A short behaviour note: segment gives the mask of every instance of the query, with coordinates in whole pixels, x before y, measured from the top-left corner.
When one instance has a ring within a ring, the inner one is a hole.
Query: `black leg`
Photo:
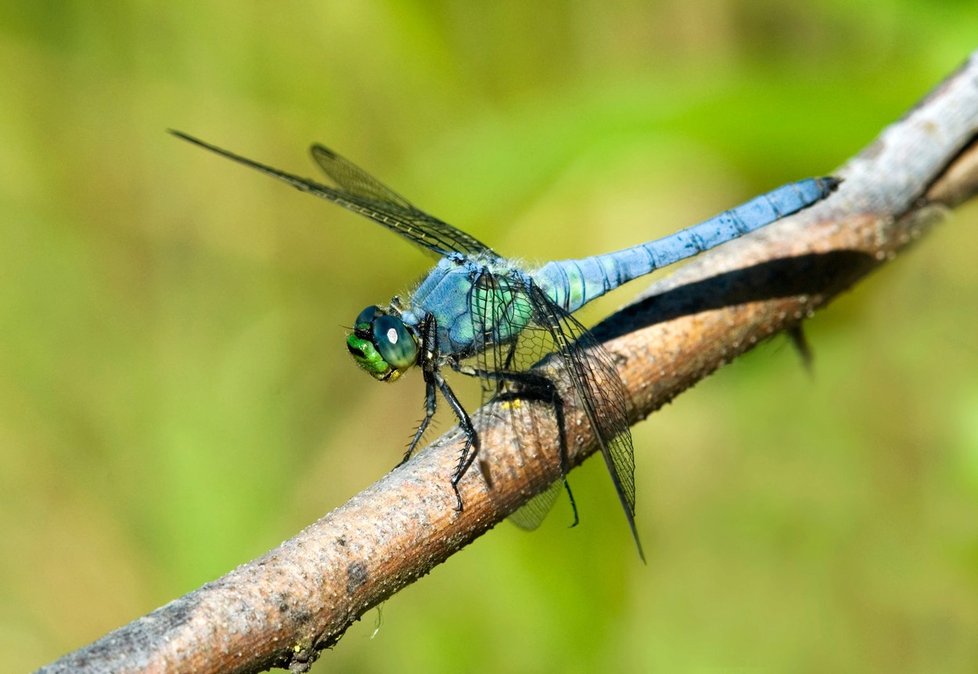
[[[506,381],[514,382],[518,387],[518,391],[503,392],[497,396],[497,400],[538,400],[549,404],[553,409],[558,432],[560,471],[562,480],[572,508],[573,517],[572,528],[579,523],[579,516],[574,497],[567,478],[570,467],[563,401],[552,380],[544,375],[533,372],[503,371],[492,372],[470,368],[464,368],[456,366],[456,370],[463,374],[497,380],[500,386]],[[512,351],[507,358],[508,363],[512,357]]]
[[[425,416],[418,426],[405,454],[398,466],[402,465],[409,460],[428,427],[435,414],[437,402],[436,387],[434,379],[426,369],[424,376],[426,388],[425,393]]]
[[[456,497],[458,511],[464,509],[458,487],[459,482],[473,462],[479,448],[479,440],[469,416],[440,372],[441,363],[437,342],[437,322],[433,315],[427,313],[420,326],[420,336],[421,350],[418,363],[422,370],[426,385],[425,404],[425,416],[415,433],[402,462],[403,463],[410,458],[435,414],[437,402],[437,390],[441,391],[447,402],[458,419],[466,439],[456,470],[452,476],[451,485]]]
[[[462,511],[463,507],[462,500],[458,489],[458,485],[464,475],[473,462],[479,450],[479,440],[469,416],[445,380],[439,373],[435,371],[434,376],[438,386],[449,405],[455,414],[466,437],[466,442],[461,453],[458,465],[451,481],[452,487],[457,499],[457,510]]]

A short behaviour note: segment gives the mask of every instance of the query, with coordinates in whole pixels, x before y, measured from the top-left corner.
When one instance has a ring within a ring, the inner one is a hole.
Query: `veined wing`
[[[511,522],[524,530],[531,531],[537,529],[552,509],[564,488],[564,483],[560,480],[556,480],[544,491],[534,496],[508,517]]]
[[[625,388],[609,353],[579,321],[551,301],[541,289],[533,285],[530,290],[534,313],[533,324],[528,330],[546,331],[556,346],[554,354],[570,379],[600,448],[601,453],[621,504],[640,556],[644,560],[644,554],[635,524],[635,511],[634,452],[627,414]]]
[[[320,145],[313,145],[311,150],[313,158],[338,187],[331,187],[266,165],[231,152],[176,130],[169,130],[173,135],[282,181],[301,191],[311,193],[373,220],[425,249],[443,256],[453,252],[465,255],[486,254],[495,255],[488,246],[451,225],[425,213],[347,160]]]
[[[486,348],[475,354],[477,370],[484,374],[483,389],[485,398],[506,394],[506,382],[515,383],[514,400],[520,400],[527,388],[536,392],[530,398],[547,399],[547,389],[540,383],[553,381],[548,376],[532,369],[544,356],[551,353],[570,381],[597,440],[640,554],[645,559],[634,522],[635,508],[634,455],[626,408],[625,389],[610,355],[581,323],[547,297],[529,278],[510,275],[500,277],[486,271],[475,280],[468,304],[477,338]],[[559,480],[509,516],[521,528],[532,529],[541,523],[558,496],[563,483]],[[562,451],[566,450],[566,427],[562,400],[554,405]]]
[[[546,387],[553,388],[549,379],[526,371],[554,348],[553,340],[536,332],[521,333],[533,316],[528,283],[518,276],[499,276],[484,268],[474,280],[467,301],[476,342],[484,347],[477,350],[473,358],[483,391],[483,405],[491,399],[502,400],[509,398],[509,404],[516,408],[526,399],[537,399],[554,406],[554,415],[562,454],[566,449],[563,409],[557,407],[560,403],[547,395]],[[507,518],[522,529],[531,530],[539,526],[552,508],[566,482],[558,479],[542,492],[537,494]],[[512,409],[513,420],[517,419],[518,409]],[[567,456],[562,455],[560,460],[563,465]],[[574,510],[576,525],[576,506]]]
[[[456,252],[468,255],[483,253],[494,254],[489,247],[463,231],[416,208],[404,198],[378,181],[353,163],[320,144],[314,144],[311,148],[312,157],[328,177],[341,187],[351,201],[357,200],[366,208],[372,209],[371,213],[358,211],[416,243],[443,255],[449,252]]]

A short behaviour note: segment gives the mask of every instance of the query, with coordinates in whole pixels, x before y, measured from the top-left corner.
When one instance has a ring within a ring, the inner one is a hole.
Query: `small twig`
[[[252,672],[276,666],[302,671],[361,615],[460,550],[559,477],[554,423],[546,406],[512,403],[489,405],[478,413],[484,471],[471,470],[459,486],[466,508],[459,513],[448,481],[458,457],[460,436],[453,430],[414,458],[271,552],[113,632],[41,670],[47,672],[98,672],[137,671]],[[631,419],[640,420],[729,360],[777,332],[790,329],[925,232],[943,213],[974,195],[978,186],[978,51],[970,60],[838,173],[846,179],[838,193],[813,208],[703,256],[650,289],[644,299],[614,315],[594,330],[615,357],[628,392]],[[572,404],[567,411],[569,449],[575,465],[594,450]]]

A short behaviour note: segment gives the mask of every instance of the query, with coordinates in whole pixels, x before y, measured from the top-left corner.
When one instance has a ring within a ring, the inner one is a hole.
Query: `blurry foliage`
[[[913,0],[783,2],[748,0],[603,3],[589,0],[570,3],[328,2],[247,3],[27,2],[0,5],[0,228],[0,655],[8,671],[32,669],[267,550],[393,467],[421,410],[420,379],[380,387],[355,370],[343,350],[344,329],[363,306],[407,289],[429,261],[381,228],[174,140],[163,129],[177,127],[263,161],[311,176],[304,149],[315,139],[333,146],[421,205],[511,255],[542,259],[610,250],[672,231],[790,179],[829,171],[873,138],[974,49],[974,3]],[[639,565],[608,481],[594,463],[572,474],[583,522],[573,531],[560,507],[534,536],[503,526],[386,604],[376,637],[373,614],[355,627],[315,671],[674,671],[756,666],[781,671],[973,671],[978,660],[978,340],[975,210],[972,206],[809,324],[817,365],[809,378],[782,339],[762,346],[636,428],[640,525],[650,564]],[[627,300],[631,287],[586,313],[589,321]]]

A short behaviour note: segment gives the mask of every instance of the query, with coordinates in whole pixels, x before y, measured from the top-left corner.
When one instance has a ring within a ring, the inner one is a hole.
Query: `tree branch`
[[[476,415],[483,444],[480,470],[470,470],[459,486],[466,508],[457,513],[449,480],[459,456],[461,437],[456,428],[414,458],[271,552],[113,632],[40,670],[46,672],[170,671],[253,672],[276,666],[304,672],[322,649],[332,646],[357,618],[470,543],[560,476],[555,424],[548,406],[514,402],[489,404]],[[963,66],[837,173],[846,179],[837,193],[813,208],[702,256],[650,289],[643,298],[594,328],[615,359],[628,392],[631,420],[640,420],[729,360],[777,332],[796,328],[805,318],[926,232],[946,212],[974,195],[978,186],[978,51]],[[570,396],[566,411],[570,457],[575,466],[594,450],[581,414]]]

